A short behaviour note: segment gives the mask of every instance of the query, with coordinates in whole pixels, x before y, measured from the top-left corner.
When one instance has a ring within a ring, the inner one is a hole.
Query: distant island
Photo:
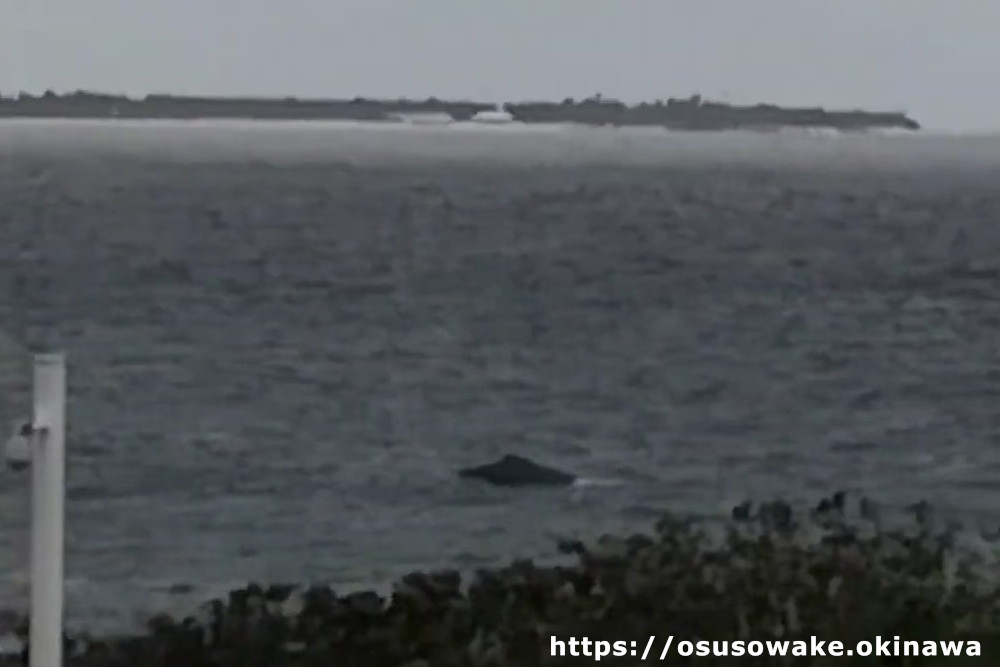
[[[0,96],[0,118],[167,119],[348,120],[439,123],[466,121],[542,123],[574,123],[593,126],[659,126],[673,130],[695,131],[746,130],[773,131],[788,127],[833,129],[854,132],[876,129],[920,130],[920,124],[902,112],[880,112],[860,110],[829,111],[822,108],[794,108],[765,104],[743,106],[704,100],[698,94],[684,99],[670,99],[631,105],[597,95],[579,101],[569,98],[559,102],[525,102],[498,104],[469,101],[446,101],[432,97],[425,100],[334,99],[202,97],[156,94],[138,98],[83,91],[61,95],[47,90],[42,96],[20,92],[15,96]]]

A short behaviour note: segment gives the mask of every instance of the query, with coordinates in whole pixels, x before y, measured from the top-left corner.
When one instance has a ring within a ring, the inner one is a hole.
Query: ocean
[[[988,522],[1000,491],[1000,136],[672,134],[658,131],[532,127],[391,127],[338,123],[4,121],[0,134],[0,328],[19,341],[67,351],[70,365],[67,526],[67,612],[70,625],[99,631],[121,630],[157,610],[184,611],[247,581],[331,582],[340,590],[379,587],[414,568],[485,567],[517,557],[551,558],[556,538],[647,529],[663,510],[720,517],[742,498],[810,500],[841,488],[901,506],[920,498]],[[489,461],[507,452],[524,455],[605,483],[574,489],[500,490],[456,479],[456,469]],[[25,476],[0,472],[0,590],[12,607],[22,603],[26,547]]]

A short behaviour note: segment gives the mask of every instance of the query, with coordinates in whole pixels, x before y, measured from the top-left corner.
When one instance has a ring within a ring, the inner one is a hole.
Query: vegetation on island
[[[500,104],[471,101],[447,101],[432,97],[422,100],[399,99],[383,100],[358,97],[351,99],[320,99],[186,96],[154,94],[139,98],[83,90],[60,95],[50,90],[40,95],[20,92],[12,96],[0,96],[0,117],[181,119],[214,118],[398,121],[401,114],[446,114],[456,121],[469,121],[481,113],[504,109],[516,121],[528,123],[576,123],[590,125],[633,126],[662,126],[670,129],[712,131],[732,129],[774,130],[784,127],[825,127],[848,131],[859,131],[876,128],[920,129],[920,124],[902,112],[878,112],[861,110],[829,111],[822,108],[786,108],[771,104],[739,105],[703,100],[699,94],[685,99],[672,98],[630,105],[598,94],[579,101],[569,98],[559,102],[519,102]]]

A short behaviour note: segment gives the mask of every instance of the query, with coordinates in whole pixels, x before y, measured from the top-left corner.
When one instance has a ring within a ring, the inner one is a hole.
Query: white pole
[[[34,359],[34,414],[36,434],[32,455],[31,554],[30,667],[62,667],[62,647],[64,576],[64,515],[66,378],[65,359],[62,353],[36,355]]]

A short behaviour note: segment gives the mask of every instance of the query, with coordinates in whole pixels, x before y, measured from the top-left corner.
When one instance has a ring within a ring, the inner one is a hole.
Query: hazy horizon
[[[598,93],[630,103],[701,93],[706,98],[745,104],[764,102],[786,105],[906,111],[930,129],[1000,130],[1000,92],[987,85],[1000,54],[992,29],[1000,23],[1000,3],[970,2],[955,6],[939,0],[885,0],[875,5],[857,0],[833,4],[771,0],[743,3],[732,0],[632,0],[614,4],[592,0],[552,0],[530,4],[523,0],[450,5],[389,0],[298,0],[283,7],[257,0],[234,4],[180,0],[167,6],[136,6],[123,0],[93,0],[84,7],[69,0],[11,0],[0,7],[0,58],[13,65],[0,74],[0,93],[89,90],[139,97],[149,93],[317,98],[458,98],[500,102],[534,99],[582,98]]]

